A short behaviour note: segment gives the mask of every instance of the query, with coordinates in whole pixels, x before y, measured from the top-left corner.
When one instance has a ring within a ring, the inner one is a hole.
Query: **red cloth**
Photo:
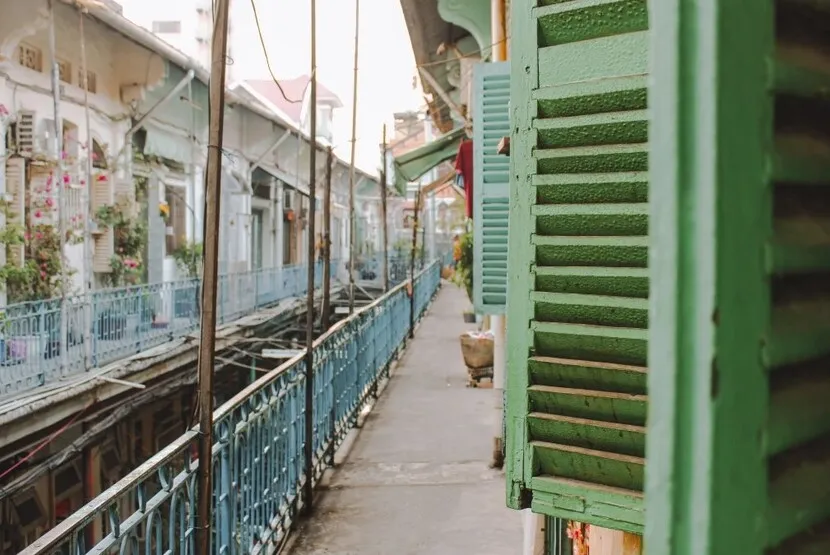
[[[455,163],[456,172],[461,175],[464,181],[464,185],[466,197],[466,210],[468,219],[473,217],[473,142],[470,140],[465,140],[460,143]]]

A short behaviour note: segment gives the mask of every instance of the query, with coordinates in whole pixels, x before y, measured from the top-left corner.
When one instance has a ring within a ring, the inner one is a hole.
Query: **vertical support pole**
[[[324,257],[323,270],[323,297],[321,323],[321,329],[325,332],[330,326],[331,296],[331,197],[333,154],[333,150],[330,145],[327,150],[327,158],[325,180],[325,188],[323,206],[323,225],[324,229],[323,238],[323,253]]]
[[[213,421],[213,396],[215,334],[217,319],[216,303],[217,295],[221,187],[221,173],[224,117],[226,60],[229,0],[217,0],[212,41],[212,53],[208,150],[207,155],[204,236],[205,240],[201,304],[201,328],[198,361],[199,410],[198,483],[196,536],[197,544],[196,553],[211,554],[213,494],[212,471]]]
[[[432,261],[437,257],[436,248],[436,222],[437,218],[436,211],[436,192],[431,192],[429,196],[429,226],[426,232],[428,239],[428,260]]]
[[[275,189],[276,200],[275,198],[276,207],[275,224],[277,230],[276,237],[276,266],[278,269],[280,288],[284,282],[283,276],[284,266],[286,233],[284,220],[285,216],[284,197],[284,188],[282,180],[276,180]]]
[[[495,423],[493,449],[491,466],[498,469],[502,468],[504,463],[503,435],[504,431],[503,406],[504,402],[504,388],[506,365],[506,334],[505,317],[501,315],[492,315],[490,319],[491,328],[494,338],[494,352],[493,385],[497,413]]]
[[[5,198],[6,190],[6,182],[5,178],[6,172],[6,162],[8,158],[6,150],[6,133],[8,116],[0,114],[0,198]],[[7,301],[5,284],[0,284],[0,306],[6,306]],[[6,249],[4,244],[0,248],[0,268],[6,265]],[[0,210],[0,228],[5,228],[6,222],[6,209]],[[4,510],[5,505],[0,505],[0,510]],[[0,541],[2,541],[2,532],[0,532]],[[0,512],[0,519],[4,514]]]
[[[86,168],[86,180],[87,186],[83,188],[83,197],[86,214],[83,239],[85,295],[84,310],[84,352],[85,358],[84,369],[94,368],[93,359],[93,344],[91,332],[92,328],[93,312],[92,308],[94,283],[92,238],[91,229],[95,217],[92,190],[93,184],[92,171],[93,139],[91,131],[88,84],[88,69],[85,34],[85,8],[81,7],[79,11],[79,26],[82,84],[84,92],[84,107],[87,149]]]
[[[507,60],[506,14],[505,5],[505,0],[491,0],[491,26],[493,47],[491,56],[492,62],[499,62]]]
[[[305,429],[304,458],[305,480],[303,488],[303,511],[306,516],[312,515],[313,507],[313,466],[314,420],[313,402],[314,380],[314,294],[315,284],[314,273],[316,264],[315,257],[316,193],[316,175],[317,97],[316,54],[316,0],[311,0],[311,57],[310,85],[309,182],[308,244],[307,242],[308,262],[307,301],[305,373]]]
[[[382,281],[384,294],[389,291],[389,271],[388,248],[388,211],[387,198],[388,194],[387,189],[388,185],[387,182],[388,178],[387,173],[387,154],[388,150],[387,141],[387,127],[384,123],[382,134],[382,164],[380,185],[381,189],[380,193],[381,197],[382,223],[382,231],[383,267],[382,269],[383,275]]]
[[[355,301],[355,267],[356,245],[355,241],[356,225],[355,200],[355,162],[356,142],[358,75],[359,45],[359,28],[360,0],[355,0],[355,25],[354,48],[354,69],[352,115],[351,142],[349,188],[349,223],[350,227],[349,240],[349,314],[354,313]]]
[[[415,264],[417,241],[419,220],[419,216],[421,208],[421,190],[416,191],[415,208],[415,212],[413,222],[412,245],[411,246],[409,275],[410,289],[409,293],[410,309],[409,336],[410,339],[414,338],[414,332],[416,316],[415,313]]]
[[[65,185],[63,181],[64,165],[62,153],[64,148],[61,109],[61,96],[60,73],[56,43],[56,27],[54,5],[54,0],[49,0],[48,6],[49,12],[49,40],[50,56],[52,61],[51,74],[55,127],[54,146],[58,162],[57,183],[59,214],[58,228],[61,259],[60,279],[61,283],[60,328],[59,349],[60,347],[61,375],[66,372],[68,359],[66,345],[68,325],[67,317],[66,294],[67,290],[66,255],[65,249],[66,243],[65,225],[66,219],[66,196]]]

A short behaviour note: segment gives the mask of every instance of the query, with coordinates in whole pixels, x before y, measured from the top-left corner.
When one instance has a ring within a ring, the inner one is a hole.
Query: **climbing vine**
[[[143,274],[143,260],[147,234],[146,224],[131,214],[131,207],[120,202],[113,205],[106,205],[98,209],[95,216],[96,224],[103,229],[109,228],[113,230],[114,242],[114,253],[110,260],[110,273],[103,276],[111,287],[134,285],[141,281]]]

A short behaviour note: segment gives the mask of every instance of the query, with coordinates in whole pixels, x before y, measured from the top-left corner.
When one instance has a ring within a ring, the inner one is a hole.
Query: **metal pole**
[[[64,170],[63,153],[63,126],[61,114],[61,99],[60,68],[56,52],[56,27],[53,0],[49,0],[48,6],[49,12],[49,45],[52,62],[51,75],[53,99],[55,132],[54,143],[55,151],[58,161],[57,186],[59,211],[58,218],[58,228],[61,259],[60,275],[61,289],[60,322],[60,334],[59,343],[61,366],[61,376],[66,372],[68,359],[66,345],[68,325],[67,318],[66,296],[67,286],[65,242],[66,243],[65,223],[66,219],[66,186],[63,181]]]
[[[417,242],[419,219],[419,215],[421,208],[421,190],[416,192],[414,221],[413,227],[409,277],[411,286],[410,289],[410,316],[409,335],[410,339],[414,338],[415,318],[415,263]]]
[[[327,161],[325,179],[325,188],[323,206],[323,224],[324,228],[323,239],[323,253],[324,257],[323,278],[322,328],[325,332],[330,327],[331,293],[331,197],[333,154],[333,150],[330,145],[327,150]]]
[[[351,143],[349,187],[349,221],[350,225],[349,242],[349,314],[354,313],[355,297],[355,263],[356,249],[355,237],[356,227],[355,200],[355,163],[356,141],[357,102],[358,82],[359,38],[359,26],[360,0],[355,0],[355,26],[354,49],[354,69],[352,115]]]
[[[197,553],[207,555],[211,554],[213,494],[212,471],[213,422],[213,392],[218,270],[221,188],[221,174],[224,120],[225,85],[229,0],[216,0],[216,12],[212,37],[212,59],[209,98],[209,129],[205,189],[205,206],[203,272],[201,306],[201,327],[198,362],[199,408],[199,450],[197,513]]]
[[[381,187],[382,229],[383,267],[383,291],[388,293],[389,287],[388,242],[388,226],[387,219],[388,215],[387,198],[387,127],[384,123],[382,134],[382,154]]]
[[[83,188],[83,197],[87,217],[84,226],[83,246],[84,256],[84,274],[86,285],[84,340],[85,368],[93,368],[92,338],[93,318],[92,293],[94,288],[93,255],[91,230],[95,216],[92,189],[94,183],[92,176],[93,170],[92,157],[94,152],[90,118],[88,82],[88,66],[86,49],[84,21],[85,17],[85,9],[81,8],[79,12],[79,24],[82,84],[84,91],[84,106],[87,143],[86,180],[87,186]]]
[[[316,65],[316,0],[311,0],[311,26],[310,35],[311,39],[310,52],[311,63],[310,80],[310,139],[309,170],[309,192],[310,204],[309,209],[308,262],[307,303],[305,373],[305,423],[304,459],[305,479],[303,486],[303,513],[307,516],[313,512],[313,399],[314,359],[313,355],[314,333],[314,271],[316,263],[315,256],[316,183],[317,86]]]

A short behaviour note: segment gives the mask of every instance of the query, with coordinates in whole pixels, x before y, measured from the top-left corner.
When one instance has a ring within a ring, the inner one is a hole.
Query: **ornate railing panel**
[[[305,482],[305,357],[300,355],[257,380],[218,409],[214,415],[215,437],[213,452],[214,486],[213,553],[226,555],[243,555],[265,552],[283,542],[299,511],[301,491]],[[164,554],[195,555],[197,459],[195,455],[196,431],[192,429],[24,550],[21,555]],[[409,282],[404,283],[334,326],[314,342],[313,441],[312,481],[317,482],[384,374],[406,341],[410,316]],[[421,318],[440,285],[440,262],[435,262],[416,275],[412,289],[416,317]],[[96,526],[103,527],[95,544],[89,542]]]
[[[61,299],[16,304],[0,307],[0,396],[36,388],[57,379],[105,365],[191,333],[199,326],[200,279],[186,279],[154,284],[98,290],[89,295],[75,295],[66,297],[66,357],[61,357]],[[292,265],[280,269],[274,268],[220,275],[218,288],[219,323],[230,322],[285,299],[302,295],[306,292],[307,270],[306,265]],[[316,285],[322,286],[322,264],[317,264]],[[332,262],[332,275],[338,263]],[[84,341],[91,341],[89,350]]]

